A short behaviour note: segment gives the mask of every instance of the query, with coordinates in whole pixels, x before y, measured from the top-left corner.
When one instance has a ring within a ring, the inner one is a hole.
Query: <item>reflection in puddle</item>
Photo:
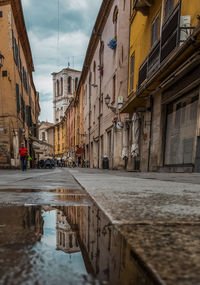
[[[119,284],[128,285],[153,284],[144,273],[140,266],[136,263],[131,249],[127,244],[119,232],[110,224],[105,216],[95,205],[90,207],[78,206],[47,207],[34,206],[24,207],[10,207],[0,208],[0,275],[1,277],[0,284],[110,284],[115,285]],[[95,280],[94,277],[100,281]]]

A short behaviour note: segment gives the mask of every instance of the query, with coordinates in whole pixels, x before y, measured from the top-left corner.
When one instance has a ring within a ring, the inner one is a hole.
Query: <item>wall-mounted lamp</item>
[[[106,104],[108,108],[112,110],[112,112],[116,113],[117,112],[117,108],[112,106],[109,106],[111,98],[110,97],[108,93],[107,96],[105,98],[105,104]]]
[[[0,52],[0,70],[2,68],[4,61],[4,57]]]

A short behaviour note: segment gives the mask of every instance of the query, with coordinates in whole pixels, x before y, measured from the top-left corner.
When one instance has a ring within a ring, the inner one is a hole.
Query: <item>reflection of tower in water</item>
[[[67,218],[63,213],[62,211],[57,210],[56,213],[56,244],[57,250],[61,250],[65,252],[66,253],[75,253],[80,251],[80,249],[78,243],[77,236],[76,232],[73,231],[67,220]]]

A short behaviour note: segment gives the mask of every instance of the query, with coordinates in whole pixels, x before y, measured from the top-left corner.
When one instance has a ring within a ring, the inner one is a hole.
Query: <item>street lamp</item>
[[[108,106],[110,103],[110,99],[111,99],[108,93],[107,96],[105,98],[105,104]]]
[[[4,57],[0,52],[0,70],[2,68],[4,61]]]
[[[105,103],[109,109],[111,109],[113,113],[114,111],[115,115],[117,112],[117,108],[112,106],[109,106],[111,98],[110,97],[108,93],[107,96],[105,98]]]

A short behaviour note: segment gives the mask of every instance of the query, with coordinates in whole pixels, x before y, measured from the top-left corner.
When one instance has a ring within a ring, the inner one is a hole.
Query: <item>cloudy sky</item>
[[[34,76],[34,80],[37,90],[40,94],[40,101],[41,111],[40,120],[47,120],[53,122],[53,110],[52,99],[53,85],[51,75],[52,72],[56,72],[67,66],[70,61],[70,67],[81,70],[91,32],[99,9],[101,4],[102,0],[48,0],[44,1],[38,0],[22,0],[23,10],[32,51],[35,69]],[[58,13],[59,15],[59,22],[58,19]]]

